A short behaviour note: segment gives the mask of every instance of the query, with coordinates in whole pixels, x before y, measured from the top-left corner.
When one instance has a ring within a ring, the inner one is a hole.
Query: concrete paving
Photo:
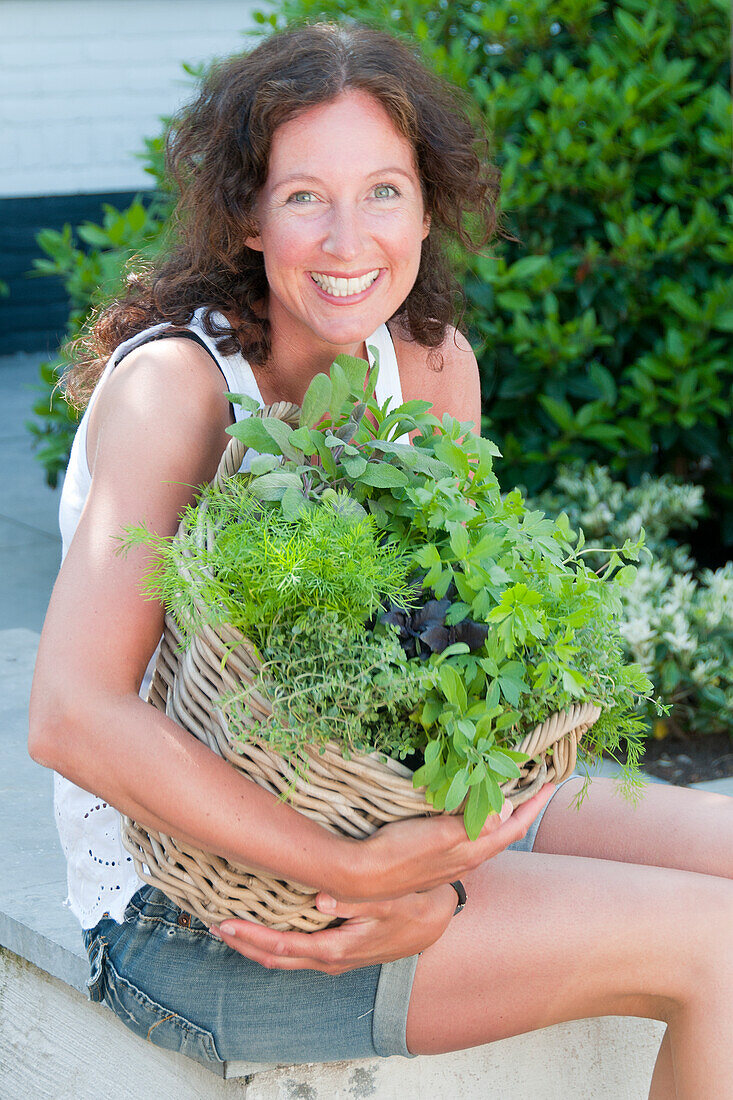
[[[0,535],[0,629],[23,628],[40,632],[60,560],[61,544],[57,519],[59,490],[51,490],[45,483],[44,470],[32,451],[32,439],[24,424],[31,416],[31,408],[38,395],[35,387],[41,355],[18,354],[0,358]]]

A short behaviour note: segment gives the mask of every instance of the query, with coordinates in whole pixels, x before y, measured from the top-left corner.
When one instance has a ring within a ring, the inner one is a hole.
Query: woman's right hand
[[[433,888],[456,879],[502,851],[512,843],[522,838],[555,791],[555,784],[547,783],[530,799],[512,811],[510,802],[506,801],[501,813],[490,815],[476,841],[468,840],[462,815],[441,814],[431,817],[416,817],[386,824],[366,839],[355,843],[353,870],[336,895],[343,901],[374,901],[390,899]]]

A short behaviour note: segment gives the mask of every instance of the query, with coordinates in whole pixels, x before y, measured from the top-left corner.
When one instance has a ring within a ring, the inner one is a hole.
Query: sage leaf
[[[331,395],[329,409],[331,419],[334,420],[339,416],[346,401],[350,394],[350,383],[341,365],[336,360],[332,365],[330,373],[331,387]]]
[[[309,504],[301,490],[293,485],[286,488],[281,499],[281,509],[285,518],[289,520],[296,520],[303,512],[308,510]]]
[[[282,455],[279,445],[265,427],[263,421],[260,417],[251,416],[225,428],[227,433],[240,440],[248,447],[262,453]]]
[[[253,414],[258,412],[261,406],[259,401],[250,395],[245,393],[238,393],[226,392],[225,396],[231,403],[240,405],[246,411]]]
[[[403,471],[388,463],[375,463],[369,462],[365,470],[357,479],[363,484],[379,488],[391,488],[403,486],[409,484],[409,479]]]
[[[515,762],[505,756],[501,751],[496,750],[487,752],[486,757],[488,763],[491,769],[496,773],[507,778],[518,778],[521,774],[520,770]]]
[[[445,463],[424,452],[410,444],[400,443],[391,440],[375,439],[364,442],[364,447],[386,454],[394,455],[406,468],[417,471],[437,480],[451,475],[451,467]]]
[[[453,777],[446,795],[444,807],[446,812],[451,812],[458,808],[468,792],[468,769],[464,767]]]
[[[292,444],[293,429],[281,419],[273,417],[262,418],[262,423],[267,433],[278,445],[282,454],[287,458],[298,462],[302,457],[303,452],[296,449]]]
[[[326,374],[320,373],[314,376],[304,396],[299,421],[299,427],[307,426],[312,427],[325,416],[329,409],[332,389],[330,378]]]
[[[359,400],[363,399],[366,376],[369,366],[368,360],[343,354],[336,357],[334,363],[339,366],[348,382],[351,394]]]
[[[281,501],[288,488],[293,487],[301,493],[302,489],[301,478],[295,472],[288,470],[277,470],[253,479],[249,486],[250,491],[261,500],[268,501]]]
[[[258,454],[252,458],[250,466],[250,473],[254,476],[263,475],[278,467],[280,463],[278,456],[271,454]]]
[[[468,837],[472,840],[477,839],[489,814],[489,800],[486,780],[471,786],[464,813],[464,823]]]
[[[367,467],[367,460],[361,455],[352,455],[345,452],[341,459],[343,467],[349,477],[353,479],[358,479]]]
[[[317,447],[312,437],[312,429],[307,427],[300,427],[292,431],[290,438],[290,443],[301,451],[305,455],[310,456],[317,453]]]

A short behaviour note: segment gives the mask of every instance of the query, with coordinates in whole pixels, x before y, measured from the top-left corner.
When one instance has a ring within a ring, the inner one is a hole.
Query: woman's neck
[[[315,375],[321,372],[328,373],[335,358],[344,353],[368,359],[366,343],[345,347],[337,347],[318,340],[311,333],[309,339],[288,334],[273,326],[271,333],[271,350],[267,363],[262,367],[253,369],[261,395],[267,405],[280,400],[290,401],[301,405],[305,393]]]

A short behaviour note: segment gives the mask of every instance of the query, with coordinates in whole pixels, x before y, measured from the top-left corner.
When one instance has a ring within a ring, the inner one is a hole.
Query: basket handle
[[[248,447],[240,440],[232,436],[221,457],[216,473],[211,481],[211,485],[215,488],[221,488],[225,480],[238,472]],[[261,417],[274,417],[283,421],[294,427],[298,425],[300,414],[300,407],[294,403],[281,401],[270,405],[261,407],[254,415]]]

